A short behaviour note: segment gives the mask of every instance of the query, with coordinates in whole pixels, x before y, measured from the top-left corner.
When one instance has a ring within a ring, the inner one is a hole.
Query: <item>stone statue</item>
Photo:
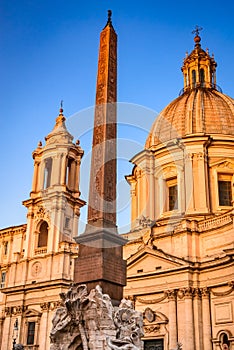
[[[15,344],[14,346],[14,350],[24,350],[24,346],[23,345],[19,343],[20,344]]]
[[[174,349],[171,350],[182,350],[182,343],[178,342],[176,348]]]
[[[144,347],[141,338],[143,335],[143,317],[141,313],[134,310],[131,301],[124,299],[121,302],[119,307],[113,307],[110,297],[106,294],[103,294],[100,286],[98,285],[88,293],[86,285],[80,285],[72,284],[67,293],[61,293],[60,296],[63,301],[63,306],[57,309],[52,321],[52,329],[50,334],[51,344],[50,350],[115,350],[119,349],[124,350],[140,350]]]

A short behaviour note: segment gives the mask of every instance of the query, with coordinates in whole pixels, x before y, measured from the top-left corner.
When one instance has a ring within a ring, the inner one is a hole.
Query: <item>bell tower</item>
[[[79,183],[80,165],[83,152],[78,141],[74,145],[73,137],[68,131],[65,124],[65,117],[61,106],[54,128],[45,138],[45,147],[40,141],[37,148],[33,153],[34,165],[34,171],[32,189],[29,199],[23,202],[24,206],[28,209],[27,220],[27,229],[24,256],[28,258],[34,257],[37,255],[58,253],[61,247],[61,242],[73,242],[73,237],[78,234],[78,223],[80,212],[80,208],[86,203],[80,199]]]

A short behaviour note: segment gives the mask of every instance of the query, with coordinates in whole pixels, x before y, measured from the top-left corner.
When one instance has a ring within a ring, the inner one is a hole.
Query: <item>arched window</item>
[[[45,189],[51,186],[51,180],[52,164],[52,158],[49,158],[45,160],[45,165],[44,176],[43,189]]]
[[[196,71],[194,70],[192,70],[192,86],[195,87],[196,85]]]
[[[205,80],[205,76],[204,69],[200,69],[200,80],[201,86],[204,86]]]
[[[229,348],[229,343],[230,345],[228,337],[226,333],[222,333],[221,338],[221,342],[222,350],[228,350]]]
[[[46,247],[47,246],[48,234],[48,223],[45,221],[43,221],[40,226],[39,232],[38,243],[38,248],[42,247]]]

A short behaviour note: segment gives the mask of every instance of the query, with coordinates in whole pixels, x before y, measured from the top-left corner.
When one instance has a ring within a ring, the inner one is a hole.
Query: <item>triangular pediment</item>
[[[27,309],[24,314],[25,317],[40,317],[42,313],[34,309]]]
[[[212,167],[215,167],[219,169],[227,169],[234,170],[234,162],[232,160],[228,159],[224,160],[220,160],[209,165]]]
[[[153,247],[146,246],[140,250],[127,259],[127,267],[128,275],[133,275],[143,273],[153,273],[182,267],[188,265],[188,262],[184,260],[171,255],[166,253],[160,249]]]

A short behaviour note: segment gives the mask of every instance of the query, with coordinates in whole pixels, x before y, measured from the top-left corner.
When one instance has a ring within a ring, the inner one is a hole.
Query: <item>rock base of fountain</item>
[[[60,294],[64,306],[57,309],[52,321],[52,329],[50,335],[51,345],[50,350],[118,350],[143,350],[143,344],[141,338],[143,335],[143,318],[142,314],[134,309],[131,301],[123,299],[118,307],[114,307],[108,294],[103,294],[100,286],[98,285],[88,293],[86,285],[77,285],[73,284],[70,288],[67,293]]]

